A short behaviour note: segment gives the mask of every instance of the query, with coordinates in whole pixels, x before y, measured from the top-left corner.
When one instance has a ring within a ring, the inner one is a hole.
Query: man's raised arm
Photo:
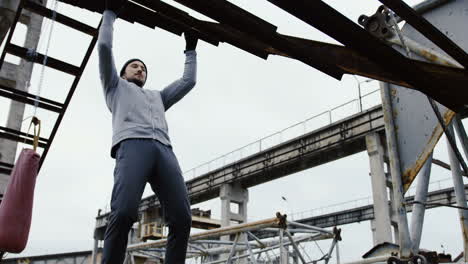
[[[104,91],[106,95],[113,89],[117,86],[119,81],[119,77],[116,70],[112,49],[113,35],[113,25],[115,21],[117,16],[115,13],[116,12],[106,9],[103,14],[103,20],[99,31],[98,42],[99,69],[101,81]]]
[[[170,107],[181,99],[195,86],[196,82],[196,72],[197,68],[196,51],[195,51],[198,39],[194,36],[190,34],[185,33],[186,44],[186,48],[185,53],[186,57],[183,76],[165,88],[161,91],[161,95],[166,112]]]

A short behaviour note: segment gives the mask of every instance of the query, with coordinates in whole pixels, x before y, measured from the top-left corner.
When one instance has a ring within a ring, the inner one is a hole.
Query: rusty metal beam
[[[192,241],[210,238],[214,238],[233,234],[266,228],[272,227],[277,228],[285,228],[287,223],[286,222],[286,216],[278,213],[276,217],[263,220],[247,223],[240,224],[214,229],[207,231],[191,235],[188,241]],[[144,249],[161,247],[166,245],[168,239],[161,239],[156,241],[147,243],[141,243],[133,245],[128,246],[127,250],[131,251]]]
[[[429,40],[435,44],[467,69],[468,69],[468,54],[461,48],[444,34],[422,16],[419,14],[407,4],[401,0],[378,0],[382,3],[394,11],[398,16],[402,18],[406,21],[417,30],[421,33]]]
[[[0,173],[9,174],[11,173],[14,166],[15,165],[3,162],[0,161]],[[0,201],[1,199],[3,197],[0,197]]]
[[[244,10],[225,0],[206,0],[202,1],[182,0],[174,0],[176,1],[213,19],[219,22],[227,24],[237,29],[253,35],[255,36],[260,34],[264,36],[268,36],[273,37],[276,32],[277,27]]]
[[[292,41],[302,42],[311,51],[315,51],[310,55],[320,56],[327,59],[342,69],[346,73],[359,75],[386,82],[415,89],[412,85],[403,80],[400,76],[386,70],[378,64],[361,55],[352,49],[342,46],[289,36],[286,36]],[[465,70],[418,61],[413,61],[414,64],[423,72],[424,76],[430,76],[445,83],[445,86],[435,90],[431,90],[430,93],[434,98],[450,98],[454,103],[463,105],[468,97],[468,90],[459,88],[465,86],[468,82],[468,75]],[[287,56],[287,54],[278,54],[276,55]]]
[[[2,138],[18,142],[21,142],[32,145],[33,143],[33,135],[12,129],[6,127],[0,126],[0,138]],[[47,139],[40,137],[39,140],[39,144],[38,146],[42,148],[46,148],[49,141]]]
[[[35,105],[36,97],[35,95],[16,89],[5,86],[0,84],[0,96],[31,105]],[[63,104],[44,98],[40,97],[36,99],[38,102],[38,107],[58,113],[62,111]]]
[[[155,25],[156,17],[164,17],[166,22],[180,31],[192,30],[206,36],[206,38],[228,43],[234,46],[259,57],[265,59],[271,54],[283,56],[298,60],[323,72],[338,79],[345,73],[359,75],[411,88],[418,89],[455,110],[462,109],[465,103],[465,96],[453,96],[453,94],[464,94],[463,87],[468,79],[466,71],[443,67],[438,67],[425,63],[413,61],[405,58],[379,40],[371,36],[361,28],[352,22],[345,23],[346,30],[341,29],[340,23],[333,23],[332,29],[334,34],[347,36],[347,41],[355,41],[354,45],[363,46],[361,50],[288,36],[276,33],[276,27],[264,21],[242,9],[224,0],[195,1],[181,0],[175,0],[209,17],[216,20],[220,23],[199,20],[191,16],[186,12],[159,0],[132,0],[140,5],[130,6],[123,18],[129,21],[136,21],[150,27],[159,26],[164,29],[161,25]],[[102,12],[92,1],[61,0],[61,1]],[[340,19],[348,20],[333,9],[321,8]],[[386,52],[373,51],[375,46]],[[353,37],[354,29],[360,37]],[[375,55],[368,57],[367,51]],[[361,35],[365,37],[364,41],[360,40]],[[387,57],[380,57],[381,54],[387,54]],[[152,17],[154,22],[148,22]],[[370,38],[370,44],[365,43]],[[407,67],[413,72],[406,71]],[[331,20],[325,16],[327,22]],[[273,0],[270,2],[283,2]],[[141,13],[140,8],[146,12]],[[305,1],[299,1],[293,5]]]
[[[325,33],[350,48],[354,49],[363,56],[367,57],[372,61],[387,71],[398,76],[403,80],[418,90],[427,94],[453,110],[458,111],[464,107],[464,103],[455,102],[447,96],[435,98],[434,92],[439,90],[446,84],[425,74],[413,61],[406,58],[380,40],[370,34],[340,13],[323,2],[319,0],[315,1],[299,0],[295,1],[281,0],[267,0],[307,23]],[[463,90],[461,86],[458,90]],[[333,21],[333,23],[328,22]]]
[[[76,76],[80,73],[79,68],[75,66],[65,62],[59,60],[52,57],[48,56],[47,61],[45,65],[56,70]],[[37,63],[42,64],[44,60],[44,55],[39,53],[35,57],[31,58],[27,57],[28,49],[21,47],[11,43],[8,43],[5,48],[5,52],[19,57],[27,60],[32,59],[31,61]]]
[[[189,0],[174,0],[213,19],[224,25],[224,24],[247,34],[252,39],[256,39],[281,52],[287,54],[291,57],[317,69],[337,79],[342,79],[343,71],[334,65],[318,56],[308,56],[307,47],[299,44],[291,42],[276,32],[277,27],[268,23],[227,1],[223,0],[193,1]]]

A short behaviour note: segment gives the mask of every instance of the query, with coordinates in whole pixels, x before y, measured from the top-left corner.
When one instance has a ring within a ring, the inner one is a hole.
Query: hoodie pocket
[[[141,108],[144,106],[140,106],[137,104],[132,104],[129,108],[129,109],[126,113],[126,115],[124,119],[124,122],[129,123],[135,125],[142,126],[146,126],[148,125],[146,121],[145,123],[146,118]]]

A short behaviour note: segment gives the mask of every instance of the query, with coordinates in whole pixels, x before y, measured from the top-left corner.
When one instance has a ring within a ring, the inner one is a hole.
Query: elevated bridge
[[[365,136],[372,132],[384,133],[384,127],[383,112],[381,106],[376,106],[316,130],[270,148],[222,167],[190,180],[186,181],[191,204],[197,204],[218,197],[222,185],[237,183],[246,188],[252,187],[261,184],[345,157],[366,150]],[[143,199],[140,205],[140,211],[159,206],[158,199],[154,195]],[[96,229],[104,229],[107,223],[108,213],[97,216]]]

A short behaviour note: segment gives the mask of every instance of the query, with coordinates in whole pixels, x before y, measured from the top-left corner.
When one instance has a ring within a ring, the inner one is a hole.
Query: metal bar
[[[270,36],[276,32],[277,27],[244,10],[225,0],[208,0],[202,1],[180,0],[175,0],[175,1],[201,13],[206,15],[219,22],[225,23],[242,31],[246,29],[248,33],[256,35],[257,34],[269,34]]]
[[[283,229],[279,229],[279,242],[280,250],[279,263],[282,264],[288,264],[288,259],[287,261],[288,255],[288,253],[285,247],[284,238],[284,231]]]
[[[137,3],[145,6],[158,12],[153,14],[153,20],[157,17],[163,18],[168,21],[168,23],[176,25],[183,32],[190,32],[196,36],[200,39],[215,46],[219,46],[219,39],[210,34],[201,30],[200,25],[201,21],[197,19],[192,17],[187,13],[181,10],[161,1],[157,0],[156,1],[150,0],[133,0]]]
[[[15,101],[21,102],[27,104],[35,106],[36,100],[31,99],[17,94],[4,91],[0,84],[0,96],[11,99]],[[61,108],[47,104],[42,102],[38,102],[37,106],[44,109],[58,113],[59,113],[63,110]]]
[[[448,170],[451,170],[451,166],[448,164],[440,160],[432,158],[432,163],[437,165]],[[463,171],[462,174],[464,176],[468,176],[468,174],[465,174]]]
[[[241,232],[243,232],[260,229],[268,227],[277,227],[284,226],[286,220],[284,216],[279,216],[281,217],[276,217],[258,221],[230,226],[218,228],[195,234],[191,235],[189,241],[204,239],[206,238],[217,237],[234,234]],[[148,248],[161,247],[167,243],[167,239],[161,239],[156,241],[147,243],[141,243],[129,246],[127,250],[135,250]]]
[[[387,143],[387,148],[390,161],[390,168],[392,183],[392,188],[394,196],[393,204],[398,225],[399,242],[400,250],[400,257],[410,257],[412,254],[412,244],[410,236],[406,211],[404,204],[404,193],[401,168],[400,163],[400,158],[398,150],[394,121],[391,98],[391,91],[388,83],[381,83],[382,103],[386,124],[385,127]]]
[[[292,221],[288,221],[288,224],[295,226],[301,227],[312,230],[322,233],[331,234],[333,234],[333,231],[332,231],[318,227],[313,226],[300,223]]]
[[[457,205],[461,207],[467,207],[467,203],[465,191],[465,187],[463,181],[462,175],[461,174],[460,163],[455,154],[451,145],[447,144],[452,172],[452,176],[454,185],[454,189],[456,198]],[[464,249],[464,261],[468,263],[468,210],[458,209],[459,215],[462,232]],[[447,128],[453,136],[454,134],[452,125],[449,125]]]
[[[431,153],[424,165],[418,174],[417,178],[418,180],[416,193],[414,197],[415,202],[413,205],[411,224],[411,228],[410,232],[412,241],[413,251],[416,254],[418,254],[420,245],[425,213],[425,209],[424,202],[426,204],[429,185],[433,153]]]
[[[453,123],[454,126],[461,143],[463,151],[464,151],[465,157],[468,157],[468,137],[466,131],[459,115],[456,115],[456,116]]]
[[[231,260],[234,255],[236,251],[235,250],[240,237],[240,233],[236,233],[236,234],[233,246],[232,247],[226,262],[227,264],[231,264]]]
[[[92,27],[81,22],[56,12],[54,20],[58,22],[74,29],[80,31],[89,35],[94,36],[98,33],[96,29]],[[47,8],[41,5],[34,3],[33,1],[27,0],[24,4],[23,8],[48,18],[51,19],[54,17],[54,11]]]
[[[338,45],[283,35],[283,37],[293,42],[301,43],[302,45],[307,46],[307,51],[310,52],[310,56],[317,56],[326,57],[332,63],[341,69],[346,73],[359,75],[378,80],[414,89],[418,89],[412,85],[405,81],[397,74],[388,70],[352,49]],[[433,75],[448,82],[464,79],[466,84],[467,75],[465,70],[455,69],[451,67],[444,67],[447,66],[458,65],[456,62],[423,46],[412,40],[408,40],[406,44],[413,50],[421,56],[428,55],[431,61],[438,57],[436,61],[440,61],[445,66],[437,65],[431,63],[416,61],[412,61],[420,70],[426,72],[426,74]],[[387,41],[398,45],[402,45],[398,38],[392,38]],[[432,91],[432,95],[438,98],[442,96],[440,89],[437,91]],[[287,53],[274,53],[273,50],[271,54],[283,56],[287,56]],[[448,75],[452,75],[450,78]],[[459,85],[463,85],[461,82]]]
[[[380,262],[384,262],[386,263],[390,256],[380,256],[378,257],[372,257],[356,261],[349,262],[343,263],[346,264],[374,264]]]
[[[12,169],[9,169],[0,167],[0,173],[6,174],[8,175],[12,173]],[[0,202],[3,197],[3,195],[0,195]]]
[[[398,36],[394,36],[386,40],[391,43],[398,45],[404,48],[407,47],[413,52],[424,58],[428,61],[433,62],[437,64],[455,67],[458,68],[463,68],[461,65],[451,58],[446,56],[415,41],[411,39],[406,36],[404,40],[405,44],[403,44]]]
[[[247,235],[252,238],[258,243],[259,247],[263,247],[261,248],[265,247],[265,243],[264,245],[263,242],[250,231],[249,232],[248,230]]]
[[[249,242],[248,240],[248,236],[245,236],[245,238],[247,246],[248,251],[250,255],[250,259],[253,264],[257,264],[256,258],[254,256],[252,251],[252,247],[251,247]]]
[[[22,13],[23,5],[25,0],[20,0],[16,14],[16,15],[12,24],[10,28],[10,31],[5,43],[7,44],[11,43],[12,38],[18,22]],[[1,70],[7,53],[5,47],[0,58],[0,70]]]
[[[339,246],[339,242],[337,240],[336,247],[336,257],[337,261],[336,259],[336,264],[340,264],[341,263],[340,258]]]
[[[0,138],[2,138],[18,142],[20,142],[31,145],[34,143],[32,139],[30,139],[20,136],[15,135],[8,133],[0,132]],[[47,146],[48,145],[41,142],[37,145],[40,147],[45,149]]]
[[[288,230],[291,234],[298,233],[321,233],[313,230],[307,229],[293,228],[295,229],[288,229]]]
[[[333,238],[332,245],[331,244],[330,248],[326,256],[325,260],[325,264],[328,264],[331,258],[331,256],[335,247],[336,246],[338,241],[337,241],[336,237],[334,240]]]
[[[83,72],[87,64],[97,42],[97,34],[91,41],[87,51],[78,71],[79,71],[75,76],[74,82],[73,82],[68,94],[66,98],[64,103],[63,110],[58,116],[49,138],[48,147],[45,148],[42,154],[40,162],[39,170],[41,169],[44,161],[47,155],[51,145],[52,144],[66,111],[67,110],[74,93],[81,78]],[[103,22],[101,20],[100,24]]]
[[[413,61],[405,57],[363,29],[343,15],[320,0],[315,1],[301,0],[294,1],[282,0],[267,0],[307,23],[325,33],[350,48],[354,49],[362,55],[367,57],[372,61],[380,66],[384,69],[398,76],[403,80],[419,90],[430,95],[435,91],[440,90],[440,87],[445,87],[438,81],[433,79],[429,80],[426,75],[422,74],[421,70],[414,65]],[[463,109],[463,103],[459,104],[438,98],[440,102],[455,110]],[[309,15],[312,10],[315,15]],[[334,23],[328,23],[328,21],[334,21]]]
[[[232,245],[233,243],[232,241],[228,241],[214,240],[195,240],[190,242],[190,243],[205,244],[222,245]],[[240,243],[237,244],[241,245],[245,245],[246,244]]]
[[[412,26],[421,33],[428,39],[439,47],[461,64],[468,70],[468,54],[455,43],[428,21],[424,17],[419,14],[403,1],[399,0],[378,0],[382,3],[394,11],[398,15],[405,20]]]
[[[3,90],[12,93],[17,94],[22,97],[33,98],[31,99],[36,99],[37,96],[21,90],[10,87],[0,84],[0,90]],[[43,103],[55,106],[59,108],[63,107],[63,104],[46,98],[40,97],[37,98]]]
[[[33,140],[33,135],[28,134],[24,132],[1,126],[0,127],[0,131],[4,131],[5,133],[21,137],[26,138]],[[39,142],[45,144],[47,144],[49,140],[50,139],[42,138],[44,137],[39,137]]]
[[[266,22],[258,18],[244,10],[224,0],[195,1],[187,0],[175,0],[178,2],[217,21],[227,25],[251,36],[255,36],[255,38],[275,49],[288,54],[292,57],[305,63],[337,79],[341,79],[343,72],[317,53],[316,56],[307,55],[306,47],[297,43],[293,43],[276,33],[277,27]]]
[[[298,247],[294,241],[291,234],[290,234],[288,230],[285,230],[285,233],[290,241],[294,249],[301,260],[303,264],[307,264],[307,262],[304,258],[300,252],[300,251]]]
[[[0,161],[0,166],[6,167],[9,168],[13,168],[14,166],[15,165],[3,162]]]
[[[193,248],[203,253],[203,254],[207,254],[207,251],[204,249],[200,247],[193,245],[189,243],[188,246]]]
[[[48,56],[47,61],[45,65],[56,70],[76,76],[81,74],[80,68],[65,62],[59,60],[52,57]],[[11,54],[22,58],[28,60],[28,56],[27,55],[28,49],[21,47],[11,43],[5,44],[5,51]],[[39,53],[33,58],[32,62],[43,64],[45,55]]]

